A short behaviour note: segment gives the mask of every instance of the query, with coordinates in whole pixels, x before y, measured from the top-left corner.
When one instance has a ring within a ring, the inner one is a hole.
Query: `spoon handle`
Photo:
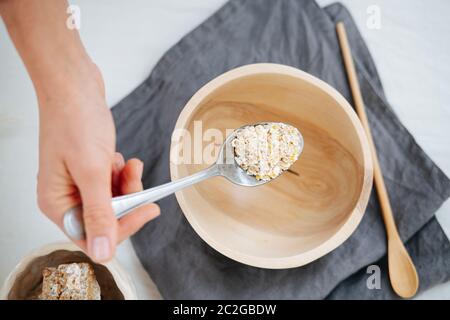
[[[385,185],[373,138],[371,132],[354,64],[344,24],[340,22],[336,26],[340,46],[356,110],[365,131],[371,150],[374,167],[374,180],[388,239],[388,255],[389,275],[391,284],[395,292],[400,296],[404,298],[409,298],[415,295],[418,289],[419,281],[416,269],[409,255],[404,246],[398,233],[389,199],[388,193]]]
[[[154,202],[174,193],[179,190],[197,183],[209,178],[220,174],[217,165],[213,165],[208,168],[181,179],[142,191],[112,198],[112,209],[118,220],[138,207],[148,203]],[[70,238],[77,240],[81,240],[85,238],[85,231],[82,213],[82,205],[70,209],[64,214],[63,223],[65,231]]]

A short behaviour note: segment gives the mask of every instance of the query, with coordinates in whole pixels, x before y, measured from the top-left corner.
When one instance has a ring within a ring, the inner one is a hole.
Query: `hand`
[[[52,221],[62,228],[63,215],[66,211],[82,202],[87,241],[78,241],[77,244],[86,251],[94,261],[101,262],[109,260],[114,254],[116,244],[136,231],[145,223],[159,214],[159,208],[152,204],[140,208],[118,222],[113,215],[111,205],[112,187],[115,194],[139,191],[142,187],[140,181],[143,165],[138,159],[130,160],[125,164],[121,155],[115,154],[115,130],[111,114],[105,103],[103,82],[100,72],[91,61],[82,43],[77,30],[68,29],[65,24],[68,1],[54,0],[29,1],[25,0],[0,1],[0,14],[33,82],[38,97],[40,116],[38,192],[38,202],[41,209]]]
[[[121,154],[115,152],[115,130],[111,113],[105,102],[103,80],[96,66],[92,64],[85,70],[80,68],[50,90],[38,93],[40,109],[40,117],[38,193],[38,204],[42,211],[62,229],[63,213],[82,202],[87,239],[76,242],[96,262],[107,262],[114,254],[116,244],[133,234],[148,221],[159,215],[159,207],[154,204],[145,205],[118,221],[113,215],[110,197],[142,190],[141,178],[144,164],[135,158],[125,162]]]

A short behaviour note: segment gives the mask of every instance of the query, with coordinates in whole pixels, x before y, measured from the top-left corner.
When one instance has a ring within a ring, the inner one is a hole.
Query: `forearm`
[[[92,75],[92,64],[82,44],[77,30],[66,28],[66,21],[68,16],[66,12],[68,5],[66,1],[60,0],[0,0],[0,13],[11,37],[25,65],[32,80],[39,98],[47,96],[57,89],[64,90],[70,82],[82,81],[83,75]]]

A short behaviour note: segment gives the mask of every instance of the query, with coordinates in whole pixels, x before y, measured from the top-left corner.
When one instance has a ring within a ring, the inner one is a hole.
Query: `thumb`
[[[105,262],[111,259],[114,255],[115,247],[117,240],[117,220],[113,213],[111,203],[111,163],[107,164],[103,163],[99,164],[94,164],[91,162],[90,166],[85,166],[81,168],[76,168],[73,172],[73,177],[81,195],[83,211],[83,216],[86,233],[87,247],[89,256],[96,262]]]

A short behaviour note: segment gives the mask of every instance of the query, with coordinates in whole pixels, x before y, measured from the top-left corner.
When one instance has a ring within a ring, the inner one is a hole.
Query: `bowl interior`
[[[217,86],[197,102],[187,115],[184,127],[194,136],[199,132],[198,125],[204,134],[200,149],[204,157],[202,162],[172,165],[172,178],[176,179],[196,172],[208,166],[205,155],[215,158],[221,140],[207,134],[207,128],[219,129],[225,137],[226,130],[237,128],[243,125],[266,121],[276,121],[288,123],[298,128],[304,136],[305,145],[302,155],[289,171],[273,181],[258,187],[243,187],[234,185],[221,177],[214,178],[178,192],[177,196],[184,213],[197,232],[210,244],[227,255],[244,262],[246,257],[266,259],[276,259],[302,255],[326,242],[338,232],[351,215],[360,198],[364,177],[364,159],[360,139],[348,114],[331,94],[305,79],[285,74],[261,73],[238,77]]]
[[[42,291],[42,285],[43,279],[42,272],[47,267],[56,267],[61,264],[86,262],[93,266],[95,275],[100,287],[102,300],[123,300],[124,297],[117,285],[111,273],[105,266],[94,263],[83,251],[57,250],[47,254],[33,259],[17,277],[14,281],[8,295],[8,300],[36,300]]]

